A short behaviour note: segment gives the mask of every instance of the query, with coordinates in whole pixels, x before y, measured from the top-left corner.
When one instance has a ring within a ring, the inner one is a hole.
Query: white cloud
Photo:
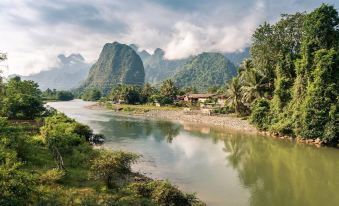
[[[176,31],[174,33],[171,40],[167,45],[165,50],[167,59],[171,59],[184,58],[202,52],[232,52],[240,50],[249,45],[251,36],[251,35],[259,23],[263,21],[265,5],[262,1],[258,1],[253,9],[249,13],[247,16],[245,15],[236,22],[229,22],[224,26],[220,27],[211,25],[201,26],[195,25],[189,22],[178,22],[175,26]]]
[[[158,47],[163,48],[166,52],[166,57],[170,59],[181,58],[207,51],[232,52],[246,47],[250,42],[250,38],[254,29],[265,20],[274,21],[279,18],[280,13],[308,10],[312,9],[320,4],[320,0],[310,2],[306,0],[297,1],[291,0],[280,2],[273,0],[246,0],[242,1],[220,0],[190,0],[182,1],[152,0],[101,0],[93,1],[71,0],[0,0],[0,52],[7,52],[9,57],[7,63],[12,73],[25,74],[33,73],[54,66],[56,62],[56,56],[61,53],[81,53],[89,63],[96,60],[103,45],[108,42],[119,41],[123,43],[134,43],[139,45],[142,49],[153,50]],[[338,0],[328,0],[328,3],[334,3]]]

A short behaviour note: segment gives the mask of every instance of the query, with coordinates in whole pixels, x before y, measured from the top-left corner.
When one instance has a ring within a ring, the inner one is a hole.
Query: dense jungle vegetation
[[[253,34],[250,59],[245,60],[241,65],[237,76],[230,82],[226,92],[229,98],[228,102],[234,107],[236,112],[243,115],[250,114],[250,121],[262,130],[268,130],[281,135],[297,136],[308,139],[314,139],[318,138],[326,144],[335,145],[339,144],[339,61],[339,20],[338,13],[333,6],[322,4],[320,7],[309,13],[298,13],[291,15],[283,15],[280,21],[273,25],[266,23],[260,26]]]

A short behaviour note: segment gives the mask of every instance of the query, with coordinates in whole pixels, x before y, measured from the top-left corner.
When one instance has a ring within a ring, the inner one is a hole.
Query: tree
[[[175,99],[177,94],[178,94],[178,88],[177,88],[172,80],[168,79],[168,80],[163,81],[160,87],[160,94],[161,96],[169,98],[173,100]]]
[[[315,54],[315,58],[314,63],[316,67],[312,74],[311,81],[307,87],[305,100],[302,105],[301,126],[300,133],[303,137],[310,138],[322,138],[329,143],[336,144],[339,142],[339,125],[332,121],[331,112],[337,111],[338,103],[337,101],[339,88],[336,84],[339,78],[337,69],[339,65],[336,61],[339,57],[334,49],[328,50],[323,49],[317,51]],[[330,126],[334,126],[332,132],[328,131]],[[325,136],[325,130],[329,133]]]
[[[300,131],[304,126],[302,119],[306,116],[303,113],[303,108],[309,91],[309,84],[313,82],[314,75],[313,74],[316,69],[317,71],[319,61],[327,67],[328,67],[329,62],[327,62],[327,66],[321,59],[315,59],[315,54],[319,55],[317,51],[322,49],[329,50],[334,49],[335,52],[339,52],[339,28],[338,30],[339,22],[338,14],[334,7],[324,4],[319,7],[306,16],[304,24],[304,33],[302,38],[301,53],[301,58],[296,61],[296,75],[292,90],[292,99],[288,105],[290,113],[289,116],[292,117],[294,130],[295,134],[307,134]],[[331,78],[338,79],[338,73],[336,72]],[[331,86],[332,81],[326,82],[324,86]],[[325,98],[330,98],[328,93],[321,95]],[[314,114],[319,116],[315,116],[312,118],[321,118],[319,112]],[[338,84],[338,80],[334,80],[336,85]],[[308,138],[314,135],[307,135]]]
[[[263,99],[258,99],[253,103],[251,116],[250,117],[250,122],[255,125],[260,129],[264,130],[268,129],[268,128],[270,124],[269,119],[270,107],[270,103],[267,99],[261,98]]]
[[[82,96],[82,99],[86,101],[96,101],[100,99],[102,95],[99,89],[91,88],[93,89],[90,89],[86,90]]]
[[[1,110],[1,114],[11,119],[32,119],[42,114],[44,110],[41,94],[41,92],[38,88],[38,84],[37,84],[32,81],[22,81],[19,77],[11,79],[6,85],[5,88],[5,94],[3,100],[3,104]]]
[[[131,165],[136,162],[139,157],[140,156],[133,153],[120,151],[111,152],[106,150],[100,150],[98,157],[93,160],[91,166],[91,176],[96,179],[104,181],[106,184],[107,188],[112,189],[118,185],[118,180],[125,180],[131,173]]]
[[[151,102],[151,96],[152,96],[158,93],[157,89],[148,83],[146,83],[143,87],[140,94],[140,101],[143,103]]]
[[[118,86],[112,89],[110,95],[109,95],[111,100],[116,101],[122,100],[129,104],[133,104],[138,103],[141,101],[141,89],[139,86],[125,85],[118,85]]]
[[[74,96],[71,92],[67,91],[58,91],[56,95],[56,99],[58,100],[65,101],[73,100],[74,98]]]
[[[242,85],[241,89],[242,95],[242,102],[246,103],[249,105],[256,99],[260,98],[263,96],[263,92],[266,85],[262,83],[263,78],[262,77],[256,70],[252,68],[253,69],[249,69],[244,72],[242,78],[241,77]]]
[[[236,77],[232,79],[228,84],[226,92],[227,97],[228,97],[226,101],[227,105],[234,109],[237,114],[240,114],[241,112],[242,103],[241,101],[242,97],[241,90],[241,86],[240,81],[238,77]]]
[[[255,32],[252,37],[251,56],[254,66],[261,75],[266,78],[267,83],[269,92],[273,92],[273,86],[275,74],[274,73],[274,68],[276,64],[276,56],[274,44],[275,40],[273,27],[270,24],[266,23],[264,25],[260,25],[258,29]]]

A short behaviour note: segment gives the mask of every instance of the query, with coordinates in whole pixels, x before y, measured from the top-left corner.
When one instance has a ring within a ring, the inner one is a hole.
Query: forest
[[[310,139],[319,139],[329,145],[337,145],[339,141],[339,65],[339,14],[333,6],[322,4],[320,7],[309,13],[298,13],[291,15],[283,15],[280,21],[272,25],[266,23],[258,27],[252,38],[251,57],[242,63],[239,69],[238,76],[231,80],[226,91],[238,113],[245,115],[246,113],[250,114],[250,121],[260,129],[270,131],[277,134]]]

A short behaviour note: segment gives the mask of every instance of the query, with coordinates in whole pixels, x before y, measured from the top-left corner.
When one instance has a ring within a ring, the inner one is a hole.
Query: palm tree
[[[226,104],[232,108],[234,108],[236,113],[240,114],[240,109],[242,102],[241,103],[242,98],[241,89],[241,83],[239,78],[238,77],[234,77],[228,84],[228,88],[227,86],[226,94],[228,98],[226,100]]]
[[[251,59],[246,59],[240,64],[239,69],[239,74],[241,74],[247,71],[252,68],[253,68],[253,64]]]
[[[160,86],[160,91],[161,95],[174,99],[178,92],[178,88],[176,87],[174,82],[170,79],[163,81],[161,87]]]
[[[262,94],[263,88],[265,85],[262,81],[264,80],[263,76],[262,76],[253,68],[248,70],[243,74],[242,79],[243,85],[241,89],[242,94],[243,92],[242,101],[248,104],[252,103],[255,99],[262,97]]]

